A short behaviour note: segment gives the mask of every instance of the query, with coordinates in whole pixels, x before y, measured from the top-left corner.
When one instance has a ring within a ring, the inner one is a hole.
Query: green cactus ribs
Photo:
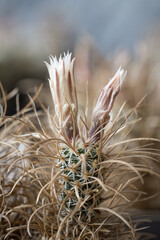
[[[99,155],[99,149],[94,147],[90,150],[86,148],[81,148],[77,149],[76,153],[68,147],[62,149],[61,153],[58,159],[58,165],[60,170],[64,170],[59,179],[58,178],[58,183],[60,187],[59,195],[58,198],[59,202],[59,206],[61,210],[60,214],[63,220],[66,215],[74,213],[74,218],[76,221],[81,220],[82,222],[86,221],[90,222],[94,215],[93,207],[95,207],[98,203],[98,196],[102,187],[97,183],[96,178],[102,179],[100,166],[97,164],[103,160],[103,155]]]

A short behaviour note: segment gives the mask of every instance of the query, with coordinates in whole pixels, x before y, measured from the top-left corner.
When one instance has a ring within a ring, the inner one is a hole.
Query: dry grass
[[[62,146],[67,145],[73,152],[77,154],[77,147],[71,145],[67,138],[61,139],[55,132],[55,124],[52,114],[48,112],[38,98],[38,91],[33,99],[30,99],[28,106],[14,116],[10,117],[5,116],[7,101],[2,87],[1,109],[0,150],[1,187],[0,188],[1,193],[0,204],[1,211],[0,220],[0,239],[76,239],[82,240],[93,239],[97,240],[108,239],[120,239],[118,240],[140,239],[141,235],[138,235],[138,227],[137,222],[132,220],[132,207],[135,202],[141,201],[146,198],[145,192],[139,190],[138,186],[144,183],[143,178],[147,173],[156,175],[151,164],[157,161],[158,151],[149,146],[147,142],[158,142],[158,140],[148,138],[130,138],[130,132],[135,125],[136,119],[136,112],[141,102],[137,104],[134,108],[124,114],[124,105],[120,108],[112,123],[109,124],[104,134],[94,146],[88,145],[84,146],[87,152],[91,152],[91,149],[95,147],[98,156],[103,156],[103,161],[99,162],[95,169],[98,169],[99,177],[93,175],[89,177],[89,181],[94,183],[97,191],[94,197],[99,200],[88,209],[88,216],[94,212],[94,218],[86,218],[87,221],[77,218],[76,213],[85,205],[85,201],[80,198],[77,206],[61,220],[60,211],[64,206],[64,202],[60,204],[57,198],[60,188],[59,179],[63,171],[57,168],[57,160],[61,152]],[[87,128],[88,124],[86,116],[84,116],[82,122]],[[41,105],[41,110],[37,112],[36,107],[36,101]]]
[[[114,117],[123,103],[126,102],[125,109],[126,111],[134,107],[140,100],[143,96],[146,96],[135,113],[132,119],[132,130],[129,134],[130,139],[131,138],[143,137],[160,139],[160,120],[159,95],[160,88],[159,73],[160,52],[159,49],[159,36],[158,36],[142,43],[138,46],[136,46],[135,51],[132,55],[128,52],[124,50],[106,60],[96,49],[94,45],[90,40],[86,39],[81,40],[76,49],[77,58],[78,63],[76,67],[77,69],[77,75],[79,74],[78,82],[79,86],[86,83],[88,79],[88,89],[93,89],[89,93],[89,99],[90,109],[92,108],[95,98],[106,81],[113,73],[118,66],[121,65],[127,69],[127,78],[124,83],[119,97],[113,110],[113,115]],[[160,192],[159,183],[159,179],[148,173],[144,178],[145,183],[141,186],[141,190],[145,192],[149,195],[153,195]],[[156,197],[143,202],[139,202],[138,206],[142,209],[160,209],[160,197]],[[153,169],[160,175],[160,160],[157,156],[158,161],[153,163],[152,164]],[[160,143],[150,141],[149,145],[145,147],[148,148],[160,149]],[[84,92],[80,91],[80,98],[81,104],[83,107],[85,97]],[[135,144],[138,148],[140,142],[136,141]],[[134,123],[135,117],[138,120]],[[91,60],[93,64],[90,64]],[[96,89],[96,92],[93,90]]]

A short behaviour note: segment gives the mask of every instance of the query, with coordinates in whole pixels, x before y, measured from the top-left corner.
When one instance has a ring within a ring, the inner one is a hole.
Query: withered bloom
[[[59,127],[59,131],[65,133],[65,134],[71,141],[73,137],[75,137],[78,131],[76,123],[77,123],[77,115],[78,111],[77,96],[74,77],[74,59],[71,60],[71,53],[70,53],[65,54],[64,52],[64,56],[62,59],[61,55],[58,61],[56,57],[51,56],[50,59],[50,64],[46,63],[49,73],[50,76],[49,83],[53,99],[55,107],[55,112],[58,119]]]
[[[90,131],[90,137],[93,137],[97,142],[100,138],[100,134],[102,129],[106,126],[110,119],[110,113],[112,109],[116,97],[119,93],[120,89],[120,87],[127,73],[120,67],[115,75],[103,89],[99,97],[95,107],[94,107],[92,115],[92,119]]]

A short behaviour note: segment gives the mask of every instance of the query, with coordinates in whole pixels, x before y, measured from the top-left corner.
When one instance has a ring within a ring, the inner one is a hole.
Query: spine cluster
[[[60,189],[58,197],[59,202],[60,206],[63,206],[60,213],[62,219],[69,214],[72,210],[72,215],[75,221],[90,221],[94,217],[94,213],[92,209],[97,206],[99,194],[102,188],[98,185],[95,179],[102,179],[101,170],[98,164],[100,162],[103,160],[103,157],[98,155],[98,148],[94,147],[90,150],[83,148],[79,148],[76,153],[67,147],[62,149],[61,153],[58,159],[58,165],[59,169],[63,171],[58,181],[60,185]]]

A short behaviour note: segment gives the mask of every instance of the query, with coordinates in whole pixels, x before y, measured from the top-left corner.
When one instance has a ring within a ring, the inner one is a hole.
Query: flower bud
[[[100,138],[100,134],[102,129],[106,126],[110,119],[110,113],[114,103],[116,97],[119,93],[120,89],[120,87],[125,77],[127,72],[123,72],[125,71],[120,67],[115,75],[103,89],[100,95],[96,104],[95,108],[93,109],[91,126],[90,131],[90,137],[93,137],[97,142]]]

